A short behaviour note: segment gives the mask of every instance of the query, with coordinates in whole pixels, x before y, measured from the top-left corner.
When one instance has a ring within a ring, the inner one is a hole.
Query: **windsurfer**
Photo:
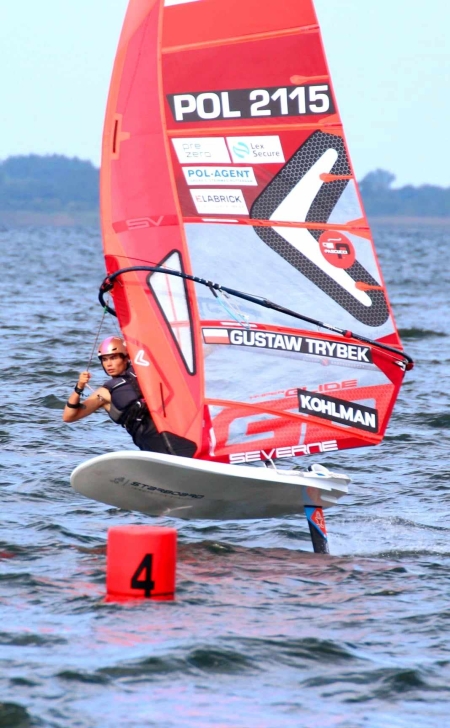
[[[174,452],[166,436],[158,433],[142,394],[128,355],[125,342],[120,337],[109,337],[100,344],[98,356],[105,372],[110,378],[81,403],[81,396],[91,377],[91,373],[87,370],[80,373],[77,383],[66,404],[63,414],[63,421],[69,423],[75,422],[85,418],[101,408],[107,411],[112,421],[124,427],[131,436],[135,445],[141,450],[170,454],[189,454],[182,452]]]

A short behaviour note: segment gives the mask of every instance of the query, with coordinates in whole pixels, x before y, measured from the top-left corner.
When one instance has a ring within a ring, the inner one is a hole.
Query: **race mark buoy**
[[[176,549],[177,531],[171,528],[132,525],[112,527],[108,530],[107,543],[107,575],[106,582],[108,601],[121,601],[135,599],[174,600],[175,589]]]

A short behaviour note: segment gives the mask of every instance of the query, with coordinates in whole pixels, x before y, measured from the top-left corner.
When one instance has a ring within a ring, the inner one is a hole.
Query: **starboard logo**
[[[116,477],[109,482],[125,486],[125,487],[130,486],[138,490],[143,490],[151,492],[156,492],[168,495],[198,499],[204,498],[204,495],[196,494],[180,491],[174,491],[161,488],[137,481],[132,481],[123,477]]]
[[[203,336],[206,344],[220,344],[290,351],[323,357],[359,362],[368,364],[372,363],[371,351],[369,347],[360,346],[321,339],[317,339],[273,332],[236,329],[222,327],[220,328],[203,328]]]
[[[378,411],[373,408],[353,402],[344,401],[340,399],[303,390],[298,390],[299,412],[305,414],[310,414],[325,419],[351,426],[357,429],[377,433],[378,431]]]

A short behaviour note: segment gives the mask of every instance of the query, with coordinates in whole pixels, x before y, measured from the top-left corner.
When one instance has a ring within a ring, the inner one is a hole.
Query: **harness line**
[[[103,312],[101,320],[97,332],[87,365],[86,367],[86,371],[89,371],[93,358],[95,350],[99,340],[100,334],[106,314],[108,311],[106,304],[103,308]],[[85,385],[91,392],[95,390],[88,384]]]

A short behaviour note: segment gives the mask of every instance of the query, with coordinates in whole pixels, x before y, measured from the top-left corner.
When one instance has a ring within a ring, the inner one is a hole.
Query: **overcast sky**
[[[450,59],[448,32],[450,20],[450,0],[315,0],[336,95],[357,177],[361,178],[375,168],[388,169],[397,176],[396,185],[429,183],[449,187]],[[11,0],[0,0],[0,75],[2,99],[0,115],[0,160],[12,155],[57,153],[88,159],[99,165],[102,126],[110,75],[117,43],[128,0],[42,0],[24,3]]]

